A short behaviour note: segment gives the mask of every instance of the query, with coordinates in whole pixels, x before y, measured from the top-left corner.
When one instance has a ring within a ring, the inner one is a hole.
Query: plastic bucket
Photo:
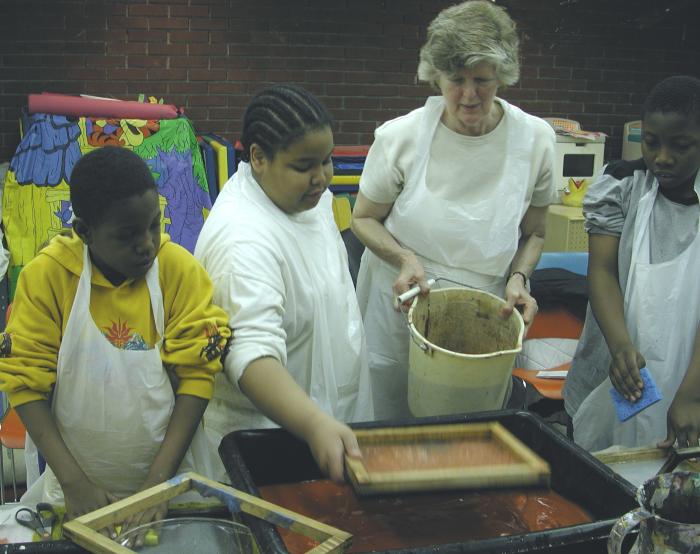
[[[520,313],[515,309],[507,320],[498,314],[506,301],[490,293],[468,288],[444,288],[430,291],[428,295],[416,298],[408,314],[411,341],[409,350],[408,403],[413,415],[419,417],[500,409],[505,405],[511,384],[511,375],[516,354],[522,349],[524,324]]]

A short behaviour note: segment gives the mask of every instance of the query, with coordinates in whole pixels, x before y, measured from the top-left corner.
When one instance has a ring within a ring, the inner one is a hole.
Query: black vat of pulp
[[[457,552],[491,554],[542,552],[553,554],[593,554],[606,552],[606,542],[612,526],[620,516],[637,506],[632,486],[589,454],[552,429],[538,416],[529,412],[511,410],[455,416],[442,416],[398,422],[380,422],[353,424],[354,428],[396,427],[416,425],[497,421],[549,463],[551,468],[551,489],[587,510],[595,518],[594,522],[562,528],[497,538],[400,550],[389,550],[393,554],[452,554]],[[218,449],[234,488],[259,496],[258,486],[291,483],[323,478],[307,446],[283,429],[235,431],[225,437]],[[244,521],[251,529],[262,552],[284,554],[288,551],[273,524],[243,515]]]

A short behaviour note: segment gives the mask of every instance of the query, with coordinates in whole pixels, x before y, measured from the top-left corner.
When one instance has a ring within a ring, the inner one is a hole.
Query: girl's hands
[[[361,458],[361,453],[355,435],[349,427],[323,412],[311,426],[307,438],[307,442],[320,469],[334,481],[338,483],[344,482],[344,457],[346,453],[352,457]]]
[[[646,362],[644,358],[630,342],[610,351],[612,357],[612,361],[609,373],[612,384],[617,390],[622,395],[630,402],[636,402],[642,395],[643,383],[640,376],[639,369],[646,366]]]
[[[660,448],[671,448],[677,440],[678,448],[697,447],[700,436],[700,398],[695,394],[689,394],[680,387],[667,413],[667,434],[666,439],[657,445]]]
[[[62,484],[66,510],[66,520],[70,520],[103,507],[118,500],[116,496],[94,484],[86,478],[70,483]],[[112,538],[116,538],[115,527],[111,525],[100,532]]]
[[[133,515],[128,518],[123,522],[120,534],[124,534],[130,530],[142,525],[155,521],[164,520],[167,514],[168,502],[163,503]],[[147,530],[142,530],[135,536],[130,538],[123,546],[130,547],[135,546],[136,548],[143,546]],[[144,484],[141,490],[144,490],[158,483]]]

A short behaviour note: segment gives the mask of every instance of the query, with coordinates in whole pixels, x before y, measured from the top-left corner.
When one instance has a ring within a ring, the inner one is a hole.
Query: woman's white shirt
[[[489,197],[495,179],[499,178],[501,168],[506,151],[507,127],[512,117],[510,104],[501,99],[495,99],[504,109],[504,116],[494,130],[484,135],[476,137],[462,135],[451,130],[441,122],[438,126],[431,145],[426,180],[427,185],[433,194],[451,201],[473,203]],[[393,203],[400,193],[416,156],[416,145],[418,141],[418,130],[425,107],[421,107],[407,114],[386,122],[376,130],[374,142],[368,154],[360,182],[360,190],[370,200],[377,203]],[[538,207],[545,206],[557,201],[551,162],[554,155],[553,131],[546,121],[528,114],[528,124],[536,130],[531,153],[532,168],[537,168],[527,178],[524,210],[531,205]],[[464,187],[455,185],[464,182]]]

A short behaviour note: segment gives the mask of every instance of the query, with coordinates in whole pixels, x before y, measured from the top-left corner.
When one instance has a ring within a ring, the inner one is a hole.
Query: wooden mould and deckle
[[[204,496],[214,496],[223,502],[232,513],[242,512],[296,532],[317,541],[319,545],[310,550],[306,554],[324,554],[345,552],[351,544],[352,535],[340,530],[233,488],[219,483],[190,472],[178,476],[166,482],[143,491],[70,521],[64,525],[64,532],[68,538],[91,552],[101,554],[128,554],[134,551],[99,533],[98,530],[123,521],[130,516],[162,503],[190,490],[195,490]]]
[[[355,491],[360,495],[462,488],[467,489],[499,487],[549,485],[550,466],[496,421],[490,422],[389,428],[355,431],[363,458],[359,459],[346,457],[347,472]]]

